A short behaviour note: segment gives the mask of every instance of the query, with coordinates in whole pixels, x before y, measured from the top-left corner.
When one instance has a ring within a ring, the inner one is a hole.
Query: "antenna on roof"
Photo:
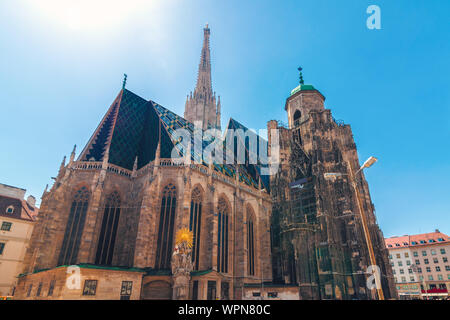
[[[127,78],[127,74],[124,73],[124,76],[122,89],[125,89]]]

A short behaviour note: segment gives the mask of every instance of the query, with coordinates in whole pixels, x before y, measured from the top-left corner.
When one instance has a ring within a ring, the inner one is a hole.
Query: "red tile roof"
[[[4,196],[0,196],[0,216],[11,218],[20,219],[24,220],[35,221],[39,211],[39,208],[30,206],[26,201],[27,200],[22,200],[15,198]],[[13,213],[7,213],[7,208],[11,205],[14,209]]]
[[[433,244],[450,243],[450,239],[447,235],[437,231],[435,232],[427,233],[415,235],[408,235],[397,237],[386,238],[385,241],[387,249],[406,248],[412,246],[421,246]],[[443,239],[443,241],[439,241],[439,239]],[[421,243],[421,241],[425,241],[425,243]],[[435,242],[430,242],[431,239]]]

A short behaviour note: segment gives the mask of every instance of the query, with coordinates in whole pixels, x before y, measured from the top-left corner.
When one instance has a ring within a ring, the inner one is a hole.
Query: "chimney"
[[[29,205],[34,208],[36,203],[36,200],[34,196],[30,195],[31,196],[28,196],[26,200]]]

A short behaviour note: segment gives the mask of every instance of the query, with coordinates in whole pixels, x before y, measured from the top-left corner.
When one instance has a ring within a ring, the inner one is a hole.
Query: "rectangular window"
[[[276,292],[268,292],[268,297],[271,298],[277,298],[278,297],[278,293]]]
[[[446,263],[448,262],[448,258],[447,257],[443,257],[443,262]]]
[[[417,271],[418,273],[422,273],[422,269],[419,267],[418,266]]]
[[[406,263],[408,266],[412,264],[411,263],[410,260],[407,260]]]
[[[396,274],[396,270],[394,268],[392,271],[394,275]]]
[[[30,284],[28,288],[27,295],[27,297],[30,297],[32,289],[32,284]]]
[[[437,267],[435,268],[437,272],[440,272],[441,270],[439,266],[435,266]]]
[[[450,271],[450,266],[448,265],[446,265],[445,268],[446,271]]]
[[[420,265],[420,260],[416,259],[415,262],[416,265]]]
[[[429,260],[428,259],[424,259],[424,263],[427,264],[429,264]]]
[[[130,297],[132,292],[132,288],[133,282],[131,281],[122,281],[121,291],[120,296],[121,294],[121,300],[129,300]],[[124,298],[127,297],[128,297],[128,299]]]
[[[431,272],[431,268],[430,267],[426,267],[426,271],[429,272]]]
[[[11,229],[12,224],[13,223],[4,221],[3,223],[2,221],[1,230],[2,231],[10,231]]]
[[[407,253],[404,254],[405,258],[409,258],[409,253],[405,252]]]
[[[414,277],[410,277],[410,281],[413,282],[415,281],[415,278]]]
[[[447,253],[446,252],[444,248],[442,248],[441,250],[440,248],[440,253],[443,254]]]
[[[50,284],[49,285],[48,296],[52,296],[53,294],[55,284],[55,280],[51,280]]]
[[[450,274],[447,275],[448,280],[450,280]]]
[[[198,280],[194,280],[196,281],[193,281],[193,287],[192,300],[198,300],[198,282],[199,284]]]
[[[91,296],[96,295],[97,282],[99,281],[95,280],[85,280],[84,288],[83,291],[83,295],[87,295]]]
[[[396,257],[399,258],[400,258],[400,254],[396,254]]]
[[[418,252],[416,251],[414,251],[413,254],[414,257],[418,257]]]
[[[42,284],[43,286],[42,282],[40,282],[37,289],[36,294],[37,297],[39,297],[41,293],[42,289]]]
[[[433,258],[433,262],[436,263],[438,263],[438,258]]]
[[[440,273],[438,276],[438,280],[443,280],[443,277]]]
[[[390,253],[389,255],[389,259],[392,259],[392,255]]]
[[[428,280],[433,280],[433,276],[431,275],[429,275],[428,278]]]
[[[402,266],[402,261],[399,261],[398,264],[398,266]]]
[[[401,277],[402,282],[406,282],[406,277]]]
[[[431,255],[436,255],[436,250],[432,249],[431,251]]]
[[[402,269],[398,270],[400,271],[400,274],[404,274],[404,270]]]
[[[216,281],[208,281],[207,284],[207,300],[216,300]]]
[[[426,251],[422,251],[422,256],[427,256],[427,252]]]
[[[5,247],[5,243],[1,243],[0,241],[0,255],[2,255]]]
[[[408,273],[411,274],[413,273],[412,269],[408,269]]]

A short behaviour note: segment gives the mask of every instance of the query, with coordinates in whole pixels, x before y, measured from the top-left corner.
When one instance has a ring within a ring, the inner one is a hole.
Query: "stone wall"
[[[120,216],[113,257],[112,265],[117,266],[153,269],[155,265],[157,240],[163,188],[170,184],[176,186],[177,203],[173,235],[181,228],[189,228],[189,220],[192,191],[196,188],[201,189],[203,210],[202,214],[199,270],[217,270],[217,211],[219,198],[224,198],[229,205],[229,272],[216,278],[224,276],[233,279],[230,289],[235,290],[229,294],[237,298],[241,298],[242,286],[247,280],[252,281],[256,279],[268,281],[272,280],[272,271],[270,249],[270,235],[271,199],[267,193],[248,186],[241,182],[205,167],[193,165],[187,166],[174,164],[169,160],[160,159],[136,172],[120,171],[115,167],[105,163],[79,162],[72,162],[61,168],[53,187],[42,196],[41,212],[26,255],[24,273],[57,267],[60,252],[71,206],[75,193],[82,187],[86,187],[90,194],[86,218],[76,263],[94,264],[105,207],[105,198],[113,192],[118,192],[121,200]],[[246,211],[250,207],[255,217],[255,275],[247,275]]]

